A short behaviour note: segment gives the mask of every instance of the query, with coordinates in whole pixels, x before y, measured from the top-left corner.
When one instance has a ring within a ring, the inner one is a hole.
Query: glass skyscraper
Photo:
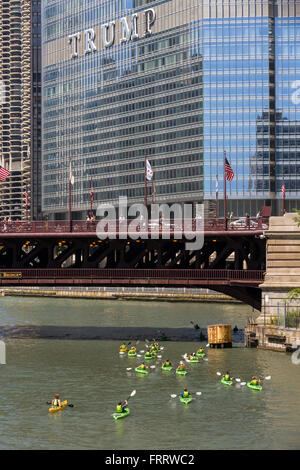
[[[127,196],[130,202],[142,202],[144,198],[144,163],[146,155],[152,166],[155,178],[155,198],[157,202],[211,201],[209,207],[214,208],[217,181],[221,213],[223,192],[224,150],[235,174],[233,181],[227,184],[228,209],[239,215],[249,212],[253,217],[263,205],[272,205],[274,214],[280,211],[283,184],[285,188],[287,210],[299,206],[300,192],[300,1],[232,0],[68,0],[42,0],[43,95],[42,210],[52,218],[61,219],[66,217],[68,210],[68,188],[70,160],[75,178],[72,194],[73,218],[82,218],[89,210],[90,188],[93,184],[95,203],[106,202],[118,203],[118,196]]]

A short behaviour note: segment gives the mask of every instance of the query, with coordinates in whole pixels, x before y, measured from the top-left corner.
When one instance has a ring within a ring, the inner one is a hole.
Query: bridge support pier
[[[294,219],[296,214],[292,213],[288,213],[281,217],[270,217],[269,230],[264,233],[267,239],[266,250],[266,272],[264,282],[260,285],[261,291],[261,313],[254,323],[247,326],[245,334],[245,344],[249,346],[256,346],[262,348],[283,351],[293,350],[293,346],[300,338],[300,308],[297,314],[296,302],[287,302],[287,295],[291,290],[300,288],[300,229]],[[300,298],[297,303],[300,307]],[[293,322],[290,321],[290,315],[293,320]],[[298,329],[293,327],[298,325]]]

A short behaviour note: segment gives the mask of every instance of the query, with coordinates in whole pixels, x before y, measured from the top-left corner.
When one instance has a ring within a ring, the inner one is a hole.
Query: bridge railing
[[[36,269],[4,269],[0,271],[0,279],[10,279],[10,277],[16,279],[66,279],[70,278],[77,279],[157,279],[204,280],[243,281],[263,281],[264,277],[264,270],[235,270],[195,269],[139,269],[117,268],[113,269],[109,268],[105,269],[91,268],[64,268],[40,269]]]
[[[267,230],[269,226],[269,222],[268,218],[248,218],[245,217],[236,219],[219,219],[213,218],[204,220],[204,224],[197,225],[196,219],[172,220],[170,223],[159,220],[149,220],[148,226],[143,222],[136,224],[131,220],[121,223],[119,221],[108,223],[103,227],[103,231],[109,233],[133,233],[142,232],[162,234],[168,232],[173,236],[180,232],[183,234],[189,232],[201,232],[204,228],[204,232],[217,231],[243,231],[247,230],[252,231],[262,231]],[[3,233],[66,233],[95,233],[97,229],[98,220],[90,221],[75,220],[71,222],[71,227],[68,221],[49,221],[26,221],[0,222],[0,232]]]

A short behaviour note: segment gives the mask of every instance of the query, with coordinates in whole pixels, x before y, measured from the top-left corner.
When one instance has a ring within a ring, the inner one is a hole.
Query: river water
[[[138,376],[127,368],[136,366],[142,359],[119,357],[119,341],[78,340],[64,339],[16,339],[5,335],[7,365],[1,365],[1,396],[0,449],[104,449],[108,450],[137,449],[177,450],[210,449],[300,449],[300,365],[294,365],[289,354],[244,348],[242,344],[235,344],[232,349],[208,350],[207,361],[189,365],[187,377],[176,376],[173,372],[163,373],[160,368],[161,360],[153,361],[154,368],[148,376]],[[221,304],[102,301],[3,297],[0,301],[1,327],[14,327],[47,325],[66,326],[111,326],[184,327],[191,328],[190,320],[204,327],[215,322],[227,322],[242,328],[253,311],[248,307],[238,304]],[[262,392],[255,392],[244,386],[223,387],[216,372],[227,372],[246,381],[251,375],[272,376],[270,381],[264,380]],[[164,349],[162,356],[177,364],[184,353],[194,351],[199,343],[163,342]],[[131,415],[115,422],[112,417],[117,401],[126,398],[134,388],[138,393],[129,401]],[[48,413],[47,401],[51,400],[56,392],[75,406],[52,415]],[[202,394],[186,406],[169,396],[181,392],[185,386],[194,393],[201,390]],[[138,351],[146,349],[143,341],[137,344]]]

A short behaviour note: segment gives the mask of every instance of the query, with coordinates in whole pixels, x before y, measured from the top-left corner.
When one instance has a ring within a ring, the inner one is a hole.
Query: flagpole
[[[28,187],[26,187],[26,192],[25,196],[26,200],[25,203],[26,201],[26,220],[28,223]]]
[[[145,168],[145,192],[144,199],[146,210],[147,208],[147,155],[145,155],[145,164],[144,162]]]
[[[152,183],[152,204],[154,204],[154,196],[155,192],[154,181],[154,174],[153,172]]]
[[[93,188],[92,179],[91,181],[90,196],[90,217],[92,217],[93,213]]]
[[[218,219],[218,211],[219,213],[218,208],[218,172],[217,170],[216,181],[216,185],[217,183],[216,190],[216,219]]]
[[[72,170],[71,161],[71,157],[70,159],[70,165],[69,182],[69,230],[71,233],[72,229],[71,212],[71,205],[72,201],[71,192],[71,178]]]
[[[224,151],[224,216],[225,230],[227,230],[227,221],[226,214],[227,210],[226,205],[226,172],[225,165],[226,155],[226,151]]]

